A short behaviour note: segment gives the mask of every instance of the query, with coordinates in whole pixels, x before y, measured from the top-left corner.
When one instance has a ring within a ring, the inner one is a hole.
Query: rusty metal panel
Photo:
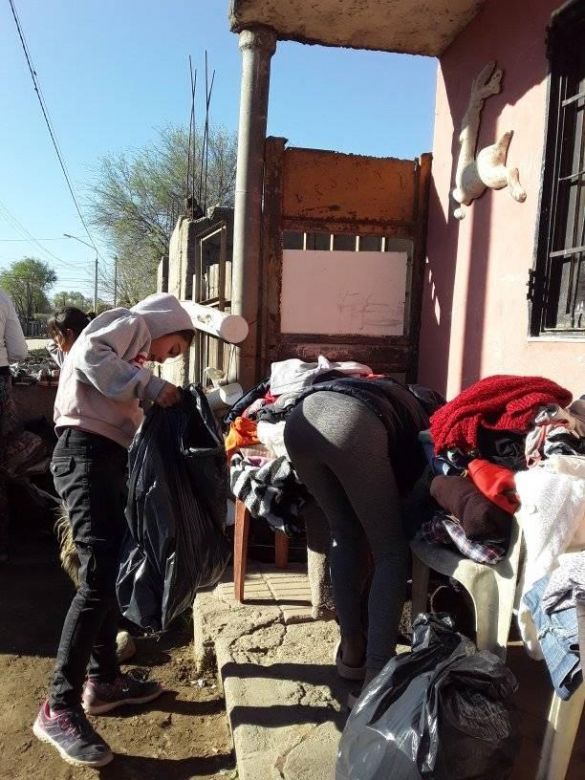
[[[409,331],[411,335],[412,347],[409,354],[408,373],[409,378],[413,380],[418,376],[419,338],[423,290],[423,282],[426,254],[426,244],[428,213],[428,207],[432,165],[432,153],[426,153],[421,155],[417,171],[417,194],[416,225],[414,235],[414,254],[412,271],[411,286],[412,297],[409,309],[411,316]]]
[[[324,334],[321,339],[305,341],[301,334],[295,334],[296,338],[281,338],[270,357],[273,361],[291,358],[298,358],[306,362],[315,362],[320,354],[324,354],[331,360],[336,361],[355,360],[369,366],[377,373],[406,376],[410,348],[408,344],[400,343],[391,343],[389,339],[385,339],[383,344],[380,340],[372,340],[358,339],[350,337],[344,340],[335,340]]]
[[[383,224],[386,229],[394,223],[412,223],[416,213],[416,182],[414,161],[389,158],[382,159],[317,150],[289,148],[284,155],[284,179],[282,213],[283,219],[299,219],[322,220],[330,222],[355,222]]]
[[[260,335],[257,369],[258,378],[266,376],[271,362],[294,357],[312,362],[322,353],[335,360],[354,359],[369,365],[377,372],[411,380],[416,379],[421,293],[425,254],[426,218],[432,155],[423,155],[420,160],[379,159],[339,154],[334,152],[285,148],[285,138],[268,138],[266,142],[263,215],[261,291],[259,313]],[[292,231],[384,237],[412,240],[413,260],[407,297],[410,302],[404,335],[377,337],[354,334],[338,335],[281,332],[281,307],[283,248],[283,231]]]
[[[265,163],[262,238],[261,285],[259,307],[259,327],[257,376],[261,378],[267,375],[275,353],[276,346],[280,337],[280,305],[282,282],[282,222],[283,162],[285,155],[285,139],[268,137],[265,147]]]

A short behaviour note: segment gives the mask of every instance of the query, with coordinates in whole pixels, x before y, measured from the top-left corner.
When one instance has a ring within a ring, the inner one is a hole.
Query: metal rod
[[[187,198],[191,192],[191,174],[192,160],[191,155],[192,139],[194,131],[194,97],[196,73],[194,78],[191,55],[189,55],[189,64],[191,88],[191,97],[190,118],[188,142],[187,159],[186,192]]]

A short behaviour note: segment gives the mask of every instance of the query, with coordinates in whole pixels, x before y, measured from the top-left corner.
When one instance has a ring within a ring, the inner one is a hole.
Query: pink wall
[[[585,339],[579,342],[551,341],[529,338],[526,284],[534,256],[545,127],[547,61],[545,55],[545,30],[551,14],[561,3],[557,0],[532,0],[528,14],[526,0],[487,0],[484,8],[441,58],[438,71],[427,258],[420,347],[419,381],[446,393],[449,398],[479,378],[495,373],[536,374],[550,377],[577,394],[585,393]],[[520,169],[520,179],[529,196],[523,205],[512,200],[507,189],[487,192],[467,209],[466,218],[460,222],[453,217],[453,203],[450,198],[459,148],[457,138],[469,97],[471,81],[489,60],[495,60],[504,71],[501,94],[489,98],[484,105],[478,148],[491,144],[506,130],[514,130],[507,163]]]

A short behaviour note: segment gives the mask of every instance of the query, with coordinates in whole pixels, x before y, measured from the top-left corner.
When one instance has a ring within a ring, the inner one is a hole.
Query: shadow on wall
[[[433,177],[431,181],[429,196],[429,213],[427,247],[427,259],[424,282],[428,289],[424,292],[423,307],[423,320],[427,334],[426,339],[431,346],[427,355],[425,369],[431,379],[422,374],[419,380],[445,395],[447,386],[453,302],[458,239],[458,230],[449,229],[449,224],[444,220],[440,197]]]
[[[426,339],[429,346],[429,375],[436,390],[445,392],[448,382],[450,350],[462,350],[460,385],[465,387],[481,378],[489,265],[493,253],[497,251],[497,230],[506,231],[506,224],[492,224],[492,198],[506,198],[514,208],[524,208],[513,201],[507,191],[488,191],[472,204],[463,223],[454,218],[453,213],[456,203],[449,197],[449,210],[446,220],[442,208],[446,193],[436,192],[436,182],[433,177],[430,199],[427,249],[428,271],[426,282],[431,288],[425,292]],[[504,72],[501,93],[486,100],[482,113],[477,150],[495,142],[497,132],[515,128],[513,117],[496,131],[497,120],[505,106],[518,104],[534,86],[541,83],[546,76],[545,36],[551,13],[559,4],[554,0],[538,0],[528,17],[522,0],[501,1],[493,0],[481,9],[478,15],[442,57],[441,64],[449,108],[454,128],[451,145],[451,171],[449,187],[453,188],[459,151],[459,133],[470,95],[471,82],[487,62],[495,59]],[[453,309],[457,266],[463,267],[458,252],[469,251],[470,257],[467,283],[461,280],[460,287],[467,290],[464,311]],[[522,162],[531,153],[520,148],[514,139],[511,148],[510,163],[518,163],[522,182]],[[459,249],[459,233],[471,229],[469,250]],[[524,288],[518,292],[518,305],[526,305]],[[535,210],[538,192],[531,190],[529,196]],[[532,264],[532,251],[525,258],[527,273]],[[434,148],[435,159],[440,159],[442,149]],[[452,343],[459,332],[461,341]],[[438,322],[435,309],[442,313]],[[533,240],[534,231],[526,240]]]

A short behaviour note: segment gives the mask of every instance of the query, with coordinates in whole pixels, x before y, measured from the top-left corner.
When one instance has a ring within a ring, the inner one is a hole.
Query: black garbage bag
[[[336,768],[336,780],[417,780],[424,777],[439,780],[500,780],[511,775],[518,744],[517,725],[509,699],[517,688],[516,678],[497,656],[487,651],[478,652],[473,643],[453,630],[450,619],[445,616],[421,615],[415,620],[412,652],[399,655],[392,659],[366,689],[351,713],[340,740]]]
[[[215,583],[221,576],[229,558],[230,546],[225,535],[227,488],[227,468],[222,436],[201,388],[192,385],[183,390],[183,400],[176,406],[164,409],[155,405],[150,409],[129,450],[129,493],[126,513],[129,529],[117,582],[117,596],[123,616],[145,629],[166,630],[174,619],[191,606],[197,590]]]

